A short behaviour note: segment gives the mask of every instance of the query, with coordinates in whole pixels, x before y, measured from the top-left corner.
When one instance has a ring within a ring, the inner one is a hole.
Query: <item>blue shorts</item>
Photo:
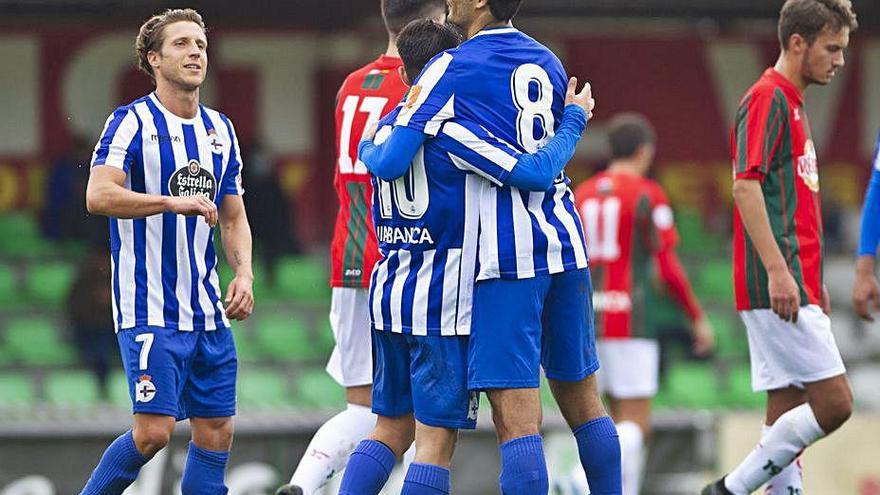
[[[479,403],[478,394],[467,389],[467,366],[468,336],[415,336],[374,330],[372,334],[373,348],[373,376],[372,411],[381,416],[396,417],[412,413],[419,422],[432,427],[463,429],[475,429]]]
[[[571,382],[579,381],[596,372],[599,367],[593,328],[592,290],[588,268],[551,275],[540,275],[533,278],[517,280],[497,279],[478,281],[474,289],[473,314],[470,340],[468,385],[471,390],[521,388],[538,388],[540,381],[540,366],[549,379]]]
[[[171,416],[179,420],[194,417],[210,418],[215,417],[230,417],[235,415],[237,360],[232,331],[228,328],[209,331],[182,331],[160,327],[148,326],[123,330],[116,333],[133,403],[133,412]]]

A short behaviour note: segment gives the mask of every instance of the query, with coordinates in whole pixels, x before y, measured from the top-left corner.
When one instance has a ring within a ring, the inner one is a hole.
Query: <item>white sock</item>
[[[638,424],[630,421],[624,421],[616,424],[619,437],[621,449],[623,491],[623,495],[638,495],[640,488],[642,469],[643,465],[644,443],[644,436],[642,431]]]
[[[416,451],[414,442],[407,451],[403,455],[400,463],[397,464],[393,470],[381,493],[382,494],[400,494],[402,490],[406,474],[410,465],[414,460]]]
[[[779,474],[800,455],[801,451],[824,436],[825,434],[819,425],[809,404],[803,404],[783,414],[772,426],[764,438],[739,466],[725,478],[725,487],[736,495],[747,495],[757,490],[774,476]]]
[[[292,477],[290,483],[302,488],[305,495],[313,495],[320,488],[335,474],[343,469],[355,447],[371,433],[376,423],[376,415],[372,413],[370,408],[358,405],[348,404],[347,408],[323,424],[314,435]]]
[[[791,463],[782,470],[778,475],[774,476],[768,481],[766,486],[765,495],[789,495],[802,493],[803,489],[803,478],[802,469],[799,456]],[[772,426],[762,425],[761,441],[764,442]]]

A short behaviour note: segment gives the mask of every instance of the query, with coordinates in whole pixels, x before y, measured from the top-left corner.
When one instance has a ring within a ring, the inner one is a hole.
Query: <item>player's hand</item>
[[[874,274],[874,261],[873,257],[862,256],[858,259],[856,265],[856,278],[853,290],[853,303],[857,314],[864,320],[873,322],[874,318],[872,312],[880,311],[880,288],[876,277]]]
[[[800,305],[800,291],[799,287],[786,265],[781,268],[768,271],[769,282],[768,287],[771,305],[771,309],[783,320],[789,322],[796,323],[798,318],[798,313]]]
[[[253,278],[246,276],[236,276],[230,283],[228,287],[225,299],[225,311],[228,318],[235,320],[245,320],[251,315],[254,307],[253,284]]]
[[[363,135],[362,140],[366,140],[373,141],[378,129],[378,122],[372,124],[369,128],[366,129]]]
[[[216,204],[205,196],[200,194],[191,196],[177,197],[169,197],[170,204],[169,208],[171,212],[187,216],[193,216],[198,215],[203,217],[208,225],[212,227],[216,226],[218,219],[218,210]]]
[[[595,107],[595,101],[592,95],[590,83],[586,83],[579,93],[576,92],[578,81],[576,77],[571,77],[568,84],[565,101],[565,105],[575,104],[584,109],[587,114],[588,119],[592,119],[593,115],[592,112]]]
[[[714,349],[715,345],[714,329],[708,318],[704,315],[698,320],[693,323],[692,332],[693,343],[692,352],[697,356],[706,356]]]

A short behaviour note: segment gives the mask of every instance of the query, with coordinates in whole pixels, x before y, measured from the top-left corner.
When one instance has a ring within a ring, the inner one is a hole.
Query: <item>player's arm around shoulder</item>
[[[254,306],[252,258],[252,236],[242,196],[229,194],[224,198],[219,214],[219,220],[226,257],[235,274],[229,285],[224,299],[227,317],[234,320],[244,320],[252,314]]]

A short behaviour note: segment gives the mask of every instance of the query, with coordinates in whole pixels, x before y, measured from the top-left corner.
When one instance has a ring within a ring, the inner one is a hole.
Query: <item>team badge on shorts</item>
[[[150,402],[155,396],[157,391],[155,386],[151,381],[151,375],[141,375],[135,387],[135,402]]]
[[[468,419],[471,420],[476,421],[478,416],[480,402],[479,399],[479,393],[475,391],[470,391],[470,398],[468,410]]]
[[[217,182],[213,174],[209,170],[202,167],[198,160],[193,159],[188,162],[186,167],[181,168],[175,171],[169,179],[168,188],[171,195],[181,197],[198,195],[202,195],[212,200],[215,198],[217,189]]]

